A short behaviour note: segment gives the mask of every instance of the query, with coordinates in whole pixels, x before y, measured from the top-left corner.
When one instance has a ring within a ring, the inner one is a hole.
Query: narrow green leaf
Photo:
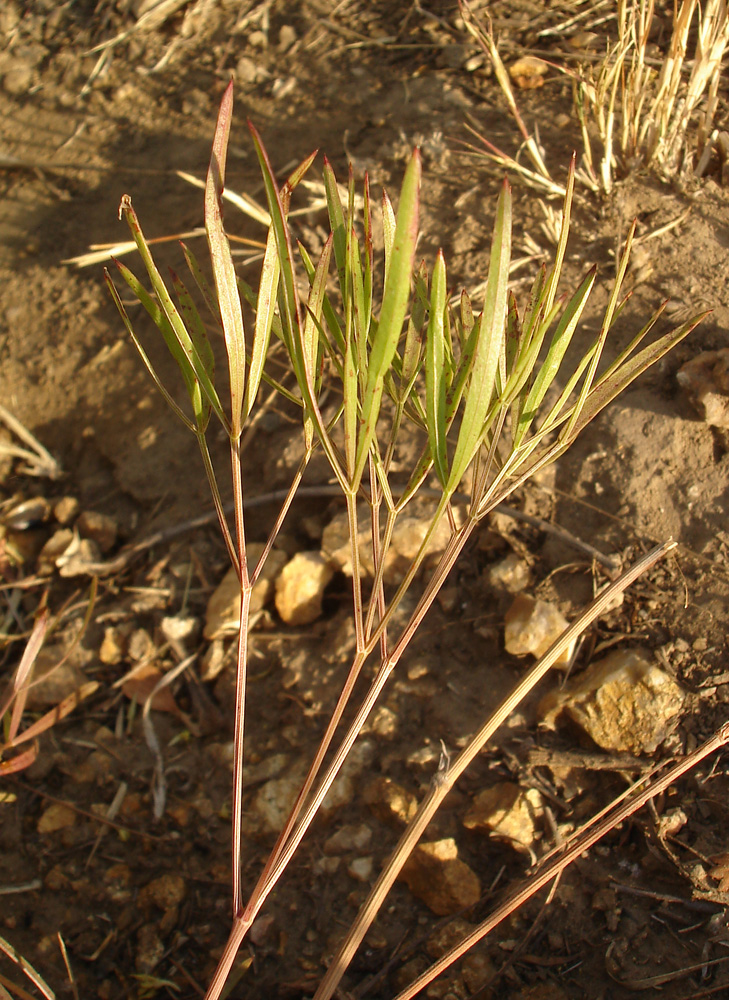
[[[291,346],[290,356],[305,407],[305,423],[312,419],[317,434],[334,473],[345,491],[349,488],[346,476],[339,461],[336,449],[328,433],[316,400],[315,373],[307,365],[307,354],[302,335],[303,331],[300,307],[296,284],[290,232],[286,220],[286,214],[269,159],[258,132],[249,121],[248,126],[252,136],[261,168],[272,225],[275,233],[281,278],[280,285],[281,314],[287,331],[283,339],[290,338]]]
[[[427,427],[431,454],[435,470],[441,483],[445,485],[447,478],[446,428],[445,415],[446,383],[444,357],[444,318],[447,306],[447,290],[446,267],[442,251],[438,251],[433,273],[431,287],[430,315],[426,336],[426,354],[425,367]]]
[[[534,382],[524,403],[518,430],[514,440],[517,445],[524,437],[560,367],[590,294],[596,278],[596,268],[592,267],[566,306],[555,331],[545,360],[538,368]]]
[[[428,274],[426,266],[423,261],[414,277],[414,287],[411,308],[402,356],[401,375],[402,385],[400,391],[400,397],[403,402],[408,396],[419,371],[422,353],[424,324],[428,305]]]
[[[227,433],[230,433],[230,423],[223,410],[212,382],[178,311],[156,266],[129,197],[125,194],[120,201],[120,217],[123,215],[128,225],[149,277],[159,305],[167,320],[177,343],[190,366],[180,370],[187,383],[190,367],[202,390]],[[142,289],[148,301],[152,301],[137,280],[125,266],[117,262],[120,272],[129,283],[127,276],[130,274],[138,289]],[[179,357],[167,342],[174,357]]]
[[[544,311],[549,312],[553,306],[564,260],[569,233],[575,177],[576,157],[573,153],[571,158],[566,189],[564,198],[560,231],[554,263],[551,267],[544,291]]]
[[[317,371],[320,353],[319,348],[322,310],[326,295],[326,286],[332,250],[333,238],[331,232],[324,246],[311,284],[303,337],[305,348],[307,352],[307,363],[313,371]]]
[[[483,312],[477,325],[478,341],[463,416],[446,491],[454,492],[481,445],[483,431],[492,401],[498,365],[504,339],[511,244],[511,189],[505,180],[498,202]]]
[[[253,408],[260,384],[269,347],[280,277],[280,272],[275,234],[271,226],[268,233],[262,266],[256,305],[254,331],[249,371],[242,411],[242,420],[246,420]]]
[[[671,350],[683,339],[708,315],[708,311],[696,316],[672,332],[663,336],[628,360],[617,371],[600,381],[588,395],[576,421],[568,426],[560,436],[560,440],[571,440],[606,406],[636,379]]]
[[[326,349],[332,362],[341,376],[341,356],[345,351],[345,337],[329,296],[325,294],[322,311],[326,326],[324,333],[324,340]],[[313,281],[316,269],[305,247],[298,241],[297,245],[310,285]]]
[[[229,243],[223,227],[222,207],[227,151],[233,108],[233,85],[232,80],[224,93],[219,112],[205,188],[205,225],[228,357],[231,403],[231,437],[237,441],[241,433],[246,374],[246,349],[242,310]]]
[[[159,391],[171,409],[189,430],[195,433],[197,429],[193,423],[181,409],[169,393],[159,378],[149,358],[135,333],[122,301],[114,285],[108,270],[104,269],[105,279],[113,300],[119,312],[123,322],[139,354],[142,361]]]
[[[215,359],[205,328],[196,306],[186,287],[175,273],[171,271],[173,287],[177,293],[183,318],[210,380],[214,383],[215,373]],[[204,431],[208,424],[212,406],[203,394],[198,381],[195,379],[191,400],[194,414],[199,429]]]
[[[614,285],[606,308],[596,349],[589,366],[586,377],[572,412],[566,433],[569,439],[571,432],[571,428],[579,419],[579,415],[588,393],[592,390],[597,369],[608,333],[612,325],[619,298],[621,286],[628,266],[630,252],[637,222],[634,220],[627,237],[623,253],[620,260]]]
[[[394,237],[384,290],[379,322],[368,361],[366,386],[362,403],[362,430],[358,440],[354,482],[358,481],[363,472],[369,450],[375,437],[385,377],[397,348],[407,309],[418,229],[419,192],[421,172],[420,154],[416,149],[407,167],[401,191]]]
[[[195,256],[188,246],[184,242],[180,244],[186,261],[191,274],[205,301],[206,305],[216,323],[222,331],[222,325],[220,315],[220,311],[214,289],[210,285],[201,268]]]
[[[334,253],[339,279],[339,285],[344,299],[346,284],[345,276],[346,260],[347,230],[343,210],[335,175],[330,162],[324,157],[323,179],[331,232],[334,239]]]

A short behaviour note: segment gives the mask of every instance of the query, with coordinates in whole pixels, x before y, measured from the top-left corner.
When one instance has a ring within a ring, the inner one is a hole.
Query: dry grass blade
[[[50,453],[20,421],[4,407],[0,403],[0,418],[6,425],[28,447],[24,448],[0,441],[0,452],[23,459],[26,464],[23,470],[26,474],[55,480],[61,478],[62,470],[60,466]]]
[[[4,938],[0,937],[0,950],[18,966],[26,976],[47,1000],[56,1000],[55,993],[30,963],[8,942]]]

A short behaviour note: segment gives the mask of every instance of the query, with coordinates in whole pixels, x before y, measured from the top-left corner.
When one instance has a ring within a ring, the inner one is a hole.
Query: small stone
[[[255,61],[243,55],[238,61],[236,65],[235,76],[237,81],[241,83],[255,83],[259,78],[259,70]]]
[[[489,995],[481,992],[486,984],[496,976],[496,968],[487,955],[477,951],[471,950],[464,958],[461,968],[461,974],[469,995],[479,994],[484,1000],[488,1000]]]
[[[350,803],[359,789],[358,779],[361,772],[370,765],[375,753],[375,748],[372,742],[363,739],[355,743],[335,780],[323,800],[320,809],[321,814],[325,817]]]
[[[454,917],[454,919],[437,927],[427,940],[425,948],[429,956],[434,959],[439,959],[458,944],[461,940],[474,930],[476,926],[460,917]]]
[[[364,791],[364,801],[368,804],[373,815],[380,820],[391,825],[404,825],[412,819],[417,809],[417,801],[414,795],[389,778],[382,776],[371,782]]]
[[[80,505],[78,499],[72,496],[65,496],[56,501],[53,510],[53,514],[57,522],[64,526],[69,525],[75,520],[79,513],[80,509]]]
[[[3,75],[3,87],[7,93],[15,96],[19,96],[27,94],[33,81],[33,68],[30,66],[19,61]]]
[[[56,566],[57,561],[59,557],[66,553],[76,537],[72,529],[68,528],[63,528],[54,532],[43,546],[38,557],[38,569],[40,573],[51,572]]]
[[[317,859],[313,867],[315,874],[322,875],[333,875],[340,868],[341,858],[334,856],[330,856]]]
[[[488,582],[492,588],[505,590],[513,594],[517,594],[523,591],[529,584],[531,575],[528,565],[514,553],[511,553],[488,569]]]
[[[66,652],[65,648],[60,646],[42,647],[36,658],[32,672],[32,683],[28,692],[26,707],[31,710],[47,708],[58,705],[62,700],[76,691],[86,682],[86,675],[73,663],[64,659]]]
[[[290,50],[297,40],[297,33],[293,26],[285,24],[280,27],[278,42],[278,49],[282,52],[286,52]]]
[[[123,863],[117,863],[109,867],[103,875],[103,882],[108,896],[111,901],[118,903],[126,903],[130,901],[132,896],[132,875],[130,867]]]
[[[439,841],[423,843],[417,846],[401,871],[399,878],[407,884],[413,894],[420,899],[437,915],[444,916],[452,914],[476,904],[481,897],[481,886],[478,878],[469,866],[459,859],[456,843],[451,837]]]
[[[118,532],[118,525],[113,517],[94,511],[84,511],[79,516],[76,523],[77,530],[83,539],[94,541],[102,553],[108,553],[113,547],[116,541]]]
[[[204,634],[206,639],[211,640],[237,634],[239,626],[241,602],[240,595],[240,585],[236,571],[231,567],[208,601]],[[272,549],[252,590],[250,608],[251,617],[261,611],[273,596],[275,579],[281,571],[286,562],[286,554],[278,549]],[[263,552],[264,547],[262,543],[249,543],[247,551],[247,556],[250,570],[254,569]]]
[[[114,626],[110,626],[105,629],[104,635],[99,652],[99,658],[102,663],[109,665],[116,665],[122,661],[124,654],[124,641],[120,630]]]
[[[276,581],[276,609],[285,623],[293,626],[308,624],[317,619],[322,613],[322,602],[324,591],[334,574],[333,569],[318,552],[303,552],[298,554],[283,568]]]
[[[513,782],[502,782],[479,793],[473,802],[463,822],[466,828],[484,831],[496,838],[505,841],[518,851],[530,852],[536,838],[536,825],[543,809],[541,795],[534,789],[523,789]]]
[[[140,907],[144,908],[155,906],[162,910],[166,910],[180,905],[185,898],[187,889],[184,878],[178,874],[172,873],[166,873],[153,880],[140,890],[138,899]]]
[[[330,855],[366,850],[370,845],[372,838],[372,829],[365,824],[345,824],[324,842],[323,849],[325,854]]]
[[[698,412],[708,425],[723,428],[729,428],[729,347],[715,351],[703,352],[683,365],[676,376],[678,382],[685,390]]]
[[[353,859],[347,866],[347,871],[351,877],[361,882],[365,883],[369,881],[371,877],[373,869],[373,858],[369,856]]]
[[[187,644],[194,641],[199,634],[199,619],[192,616],[178,616],[164,616],[159,626],[162,634],[182,659],[187,655]]]
[[[429,519],[407,515],[399,518],[394,529],[391,545],[385,560],[384,578],[387,583],[398,583],[418,551],[430,527]],[[321,545],[322,553],[333,566],[347,576],[352,577],[352,570],[349,535],[349,522],[346,512],[337,515],[323,531]],[[374,575],[369,510],[361,504],[358,508],[359,525],[358,546],[360,554],[360,575],[364,577]],[[451,532],[448,520],[444,515],[432,536],[428,548],[428,556],[435,556],[443,552],[450,538]]]
[[[684,694],[679,684],[655,663],[645,651],[640,649],[626,649],[615,651],[592,665],[576,680],[557,693],[552,693],[543,699],[537,710],[545,725],[552,726],[564,715],[586,733],[599,746],[611,752],[652,753],[673,730],[678,722],[684,701]]]
[[[77,818],[77,813],[73,808],[64,803],[53,803],[43,812],[38,822],[37,831],[41,834],[50,834],[74,826]]]
[[[389,739],[395,736],[398,729],[398,715],[386,706],[382,705],[376,708],[363,728],[362,732],[372,733],[381,737]]]
[[[509,66],[509,74],[512,80],[522,89],[534,89],[542,86],[544,82],[544,77],[547,71],[547,64],[541,59],[531,56],[524,56]]]
[[[101,561],[101,552],[93,539],[81,538],[74,533],[72,541],[63,553],[57,557],[55,563],[61,577],[68,578],[86,575],[94,575],[96,565]]]
[[[156,647],[152,638],[148,631],[142,627],[134,631],[129,639],[128,648],[128,652],[131,659],[138,663],[143,661],[152,659],[156,652]]]
[[[540,658],[569,625],[556,606],[520,593],[515,599],[505,617],[505,649],[513,655],[522,656],[531,653],[536,658]],[[574,646],[574,641],[563,652],[555,663],[556,667],[569,665]]]
[[[135,969],[141,975],[150,975],[161,960],[165,951],[163,943],[158,935],[155,924],[146,924],[141,926],[137,934],[137,949],[135,957]]]
[[[299,793],[301,786],[301,778],[294,775],[289,775],[266,782],[256,795],[253,802],[253,809],[258,815],[268,831],[278,833],[282,830]]]

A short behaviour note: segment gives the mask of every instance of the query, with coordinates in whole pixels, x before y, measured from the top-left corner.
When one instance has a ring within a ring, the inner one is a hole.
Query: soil
[[[279,176],[318,146],[343,180],[351,160],[355,175],[396,192],[411,147],[420,144],[424,160],[421,253],[428,261],[443,247],[452,288],[475,287],[485,276],[500,175],[464,148],[470,121],[496,145],[515,153],[520,139],[497,84],[452,3],[191,0],[146,23],[139,0],[6,3],[0,21],[0,400],[58,460],[64,472],[56,481],[28,476],[20,462],[1,458],[1,499],[75,497],[80,510],[109,516],[119,531],[109,551],[210,509],[207,487],[193,438],[171,415],[141,365],[105,288],[101,263],[81,269],[65,262],[95,245],[125,240],[116,207],[128,192],[149,238],[188,232],[202,225],[202,195],[176,172],[204,177],[219,98],[232,72],[236,77],[236,108],[227,180],[229,189],[265,200],[245,119],[258,127]],[[0,785],[0,933],[62,997],[201,996],[229,932],[230,747],[234,682],[230,662],[214,681],[200,680],[206,642],[190,641],[198,659],[151,717],[165,759],[167,798],[163,816],[154,816],[153,763],[139,710],[115,683],[131,669],[131,637],[150,648],[160,670],[177,661],[164,641],[164,618],[203,619],[207,600],[226,569],[226,550],[212,526],[163,542],[100,583],[92,619],[70,664],[99,689],[43,737],[35,764]],[[703,309],[713,310],[692,335],[593,422],[549,477],[518,492],[512,503],[629,562],[659,539],[676,538],[677,553],[641,580],[591,636],[590,648],[637,643],[653,652],[689,693],[679,726],[652,756],[656,762],[695,748],[727,720],[729,454],[725,432],[704,422],[674,376],[690,357],[729,346],[729,196],[718,175],[665,179],[637,170],[620,180],[610,198],[579,192],[564,285],[569,288],[595,262],[600,273],[577,348],[594,337],[609,294],[617,247],[635,216],[640,243],[627,280],[634,291],[608,343],[614,358],[662,300],[669,299],[658,333]],[[565,873],[546,908],[540,897],[496,929],[477,953],[488,976],[453,973],[428,996],[620,999],[657,992],[680,998],[729,995],[727,894],[711,860],[727,851],[729,777],[719,753],[612,834]],[[364,779],[387,776],[419,796],[427,787],[442,744],[457,748],[525,669],[503,650],[503,616],[510,599],[489,589],[486,569],[512,548],[529,561],[537,594],[573,617],[603,578],[588,558],[537,528],[498,521],[466,552],[414,642],[385,704],[390,713],[366,735],[372,753]],[[322,865],[325,842],[340,826],[365,823],[375,832],[368,853],[377,872],[399,832],[375,818],[363,797],[356,797],[316,823],[243,950],[234,998],[309,996],[368,888],[346,854],[338,867]],[[282,753],[286,762],[310,759],[352,647],[347,580],[337,576],[315,625],[289,629],[269,614],[253,634],[248,758],[255,767]],[[580,767],[570,794],[529,751],[589,753],[568,734],[538,730],[531,703],[493,741],[451,796],[428,838],[452,837],[483,886],[482,900],[465,916],[480,920],[529,862],[508,847],[463,829],[462,817],[478,790],[498,779],[516,780],[544,791],[559,822],[578,824],[625,789],[626,771]],[[58,525],[52,518],[27,530],[6,529],[3,556],[1,676],[11,678],[41,600],[60,618],[51,648],[67,647],[87,607],[88,580],[36,573],[36,554]],[[432,956],[432,931],[443,922],[398,882],[345,980],[356,997],[392,998]],[[573,28],[559,28],[571,6],[524,0],[485,4],[506,54],[536,51],[563,63]],[[540,89],[518,91],[522,115],[538,130],[553,177],[563,177],[578,136],[567,77],[550,70]],[[245,452],[244,474],[260,493],[285,486],[297,459],[296,431],[285,412],[264,420]],[[282,544],[291,552],[316,546],[311,537],[340,510],[338,503],[320,499],[296,505]],[[530,236],[550,258],[537,195],[514,176],[515,257]],[[275,839],[252,809],[256,782],[245,795],[244,882],[252,886]],[[260,242],[262,226],[228,206],[230,232]],[[312,207],[299,223],[303,239],[320,244],[326,215]],[[9,958],[1,957],[0,981],[16,996],[15,982],[40,995]],[[168,386],[176,386],[173,365],[151,335],[148,347]],[[111,627],[130,640],[117,659],[100,651]],[[182,263],[174,240],[157,247],[160,268]],[[249,537],[263,539],[272,510],[253,513]],[[54,832],[41,821],[58,802],[71,808]],[[726,127],[726,86],[721,83],[717,126]],[[255,284],[256,265],[242,256],[242,274]],[[689,209],[678,228],[647,238]],[[224,441],[214,439],[214,458],[225,463]],[[516,296],[525,295],[524,271],[515,273]],[[67,948],[73,983],[61,957],[59,934]],[[316,463],[308,482],[323,482],[325,471]]]

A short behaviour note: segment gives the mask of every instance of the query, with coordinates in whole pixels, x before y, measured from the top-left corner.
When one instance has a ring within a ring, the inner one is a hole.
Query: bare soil
[[[65,476],[57,482],[33,479],[9,461],[0,470],[0,499],[70,496],[119,524],[117,547],[210,508],[194,441],[169,413],[139,362],[104,286],[101,264],[80,270],[62,261],[127,235],[116,216],[121,194],[130,193],[148,237],[178,234],[202,225],[202,195],[176,173],[204,177],[218,101],[231,72],[236,74],[236,113],[227,185],[264,201],[245,117],[259,128],[279,175],[318,146],[343,179],[348,167],[395,192],[413,144],[424,150],[422,256],[444,249],[452,288],[473,287],[485,278],[493,213],[501,177],[462,149],[469,119],[497,145],[515,152],[519,138],[495,80],[460,25],[455,3],[193,1],[145,31],[136,2],[6,2],[0,14],[0,400],[60,460]],[[174,711],[152,713],[167,772],[168,800],[162,819],[153,818],[153,764],[139,717],[115,683],[130,667],[98,658],[106,628],[147,632],[159,648],[164,616],[203,616],[207,599],[227,567],[224,548],[213,528],[180,535],[102,582],[76,664],[100,689],[44,739],[35,765],[0,785],[0,934],[35,966],[60,997],[201,996],[229,929],[229,749],[234,681],[230,669],[204,684],[196,667],[174,686]],[[642,238],[691,209],[681,226],[640,245],[629,279],[634,291],[609,344],[614,357],[662,300],[671,299],[658,333],[705,307],[713,311],[690,338],[595,421],[547,481],[527,488],[513,502],[627,561],[670,534],[679,542],[678,554],[637,585],[620,608],[601,621],[590,647],[637,642],[654,652],[689,692],[685,717],[654,760],[691,750],[727,719],[728,534],[729,458],[725,434],[702,421],[674,378],[681,365],[700,352],[729,346],[729,196],[714,177],[668,182],[639,171],[620,181],[611,199],[579,195],[566,275],[572,283],[596,262],[601,274],[585,321],[582,347],[595,335],[615,267],[615,251],[634,216]],[[480,950],[489,985],[454,975],[429,996],[606,1000],[661,993],[675,998],[729,995],[727,904],[711,859],[727,851],[729,777],[719,755],[625,825],[566,873],[545,910],[537,899],[494,933]],[[386,775],[420,796],[432,772],[414,763],[416,750],[458,746],[524,669],[504,652],[501,627],[508,600],[484,583],[489,562],[514,547],[529,559],[539,596],[556,601],[569,618],[592,594],[597,571],[586,558],[542,531],[511,526],[506,538],[488,530],[459,563],[444,600],[433,609],[385,703],[397,724],[372,732],[371,777]],[[343,824],[371,825],[375,873],[398,837],[357,797],[315,827],[265,911],[270,916],[240,955],[244,965],[233,998],[309,996],[368,888],[348,871],[349,856],[332,872],[321,866],[324,841]],[[322,620],[302,631],[271,620],[252,642],[250,760],[310,758],[350,647],[347,581],[332,584]],[[592,753],[565,734],[538,731],[529,704],[458,787],[430,834],[456,837],[461,855],[480,876],[485,895],[468,919],[480,918],[528,862],[507,847],[464,831],[461,817],[476,792],[499,777],[542,788],[559,822],[582,821],[626,788],[625,772],[578,766],[569,791],[529,751]],[[356,997],[391,998],[425,960],[437,918],[398,883],[346,980]],[[3,554],[1,673],[10,678],[41,598],[57,613],[67,603],[57,641],[62,645],[84,614],[87,580],[55,576],[22,588],[35,574],[35,555],[56,525],[42,524],[11,537],[26,559],[16,566]],[[486,4],[506,53],[537,50],[555,61],[568,59],[571,29],[549,34],[566,17],[563,5],[522,0]],[[563,176],[578,139],[567,78],[550,71],[542,88],[518,93],[526,120],[536,122],[553,176]],[[245,472],[260,493],[285,485],[297,451],[286,415],[273,416],[249,444]],[[514,178],[516,253],[528,234],[550,255],[535,194]],[[325,524],[339,508],[315,502],[297,506],[285,532],[289,549],[310,548],[312,517]],[[252,885],[275,836],[248,822],[244,877]],[[69,804],[75,821],[50,835],[38,825],[50,804]],[[241,237],[260,241],[263,228],[229,206],[227,226]],[[326,215],[314,209],[300,219],[304,239],[321,239]],[[149,348],[171,386],[175,371],[152,336]],[[181,265],[175,242],[159,246],[159,263]],[[264,538],[269,511],[254,515],[250,536]],[[61,933],[76,980],[72,988],[57,943]],[[0,974],[19,984],[22,973],[3,956]],[[122,807],[107,824],[99,823],[124,785]],[[722,84],[718,125],[726,127],[726,88]],[[124,32],[129,34],[102,52],[94,48]],[[255,282],[255,263],[241,272]]]

